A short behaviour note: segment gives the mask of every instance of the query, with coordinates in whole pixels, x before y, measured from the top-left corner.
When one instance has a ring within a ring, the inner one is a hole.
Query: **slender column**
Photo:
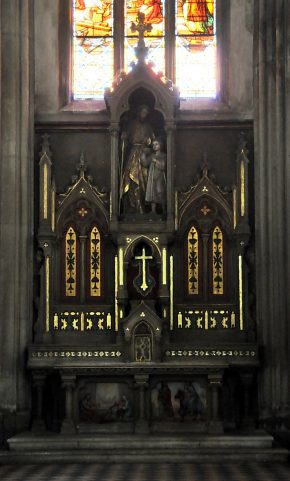
[[[45,425],[43,417],[43,391],[45,384],[46,374],[42,372],[34,372],[33,375],[33,385],[36,391],[36,414],[32,424],[32,430],[35,432],[41,432],[45,430]]]
[[[148,375],[136,375],[135,378],[136,400],[138,401],[138,405],[136,411],[138,414],[136,419],[135,428],[135,433],[148,433],[149,431],[148,421],[146,419],[146,391],[148,387]]]
[[[161,303],[162,304],[162,308],[167,306],[169,301],[169,287],[168,289],[169,284],[168,280],[169,280],[168,250],[166,245],[160,245],[161,251],[161,261],[158,265],[159,271],[159,291],[158,295]]]
[[[81,266],[81,273],[80,294],[80,302],[83,303],[85,302],[86,292],[85,293],[86,281],[86,273],[85,256],[86,244],[87,236],[85,236],[81,235],[80,237],[79,235],[80,241],[80,246]]]
[[[120,203],[119,195],[120,191],[119,184],[120,180],[119,178],[121,173],[120,168],[120,164],[118,154],[118,147],[119,125],[115,124],[110,126],[111,142],[111,191],[110,208],[111,226],[113,231],[116,227],[117,220],[119,216],[119,201]]]
[[[208,378],[210,390],[210,394],[211,398],[210,400],[211,404],[211,408],[209,428],[210,433],[218,434],[223,432],[223,426],[222,422],[220,418],[219,399],[219,390],[221,386],[222,382],[222,372],[214,373],[209,374]]]
[[[290,30],[289,23],[290,5],[287,0],[260,0],[255,3],[256,24],[255,29],[255,65],[256,69],[255,88],[255,148],[256,152],[255,167],[256,239],[256,281],[258,341],[263,349],[263,366],[259,383],[260,417],[266,419],[276,415],[280,417],[289,414],[290,397],[289,378],[290,371],[289,340],[289,333],[290,298],[289,294],[290,268],[289,242],[290,234],[290,166],[289,158],[290,148],[289,121],[289,84],[290,80],[289,63],[289,40]]]
[[[174,173],[175,155],[174,132],[176,128],[174,122],[167,122],[165,129],[167,134],[167,186],[167,225],[169,230],[174,230],[174,218],[175,220],[174,211],[175,204],[174,199]]]
[[[1,1],[0,8],[0,74],[0,108],[1,114],[0,137],[0,282],[0,410],[4,413],[5,423],[11,431],[26,428],[29,422],[30,392],[25,373],[26,360],[25,351],[32,334],[33,232],[33,114],[34,110],[33,99],[34,72],[33,63],[33,0]]]
[[[165,30],[166,34],[165,53],[165,76],[175,82],[175,71],[174,67],[175,63],[175,1],[170,1],[166,2],[165,17]]]
[[[61,429],[61,433],[64,434],[74,433],[76,429],[75,430],[75,425],[73,419],[73,392],[75,385],[76,376],[71,374],[66,374],[62,374],[62,385],[65,391],[65,416],[62,425]]]
[[[119,0],[116,2],[114,2],[114,35],[115,39],[114,56],[114,70],[115,74],[119,72],[124,69],[124,12],[124,0]]]
[[[208,255],[203,255],[203,263],[202,267],[203,271],[203,284],[202,286],[204,298],[206,302],[208,298],[208,271],[209,273],[208,266]],[[208,251],[211,247],[209,242],[210,238],[209,234],[202,234],[201,237],[202,238],[203,250],[204,253],[208,253]]]

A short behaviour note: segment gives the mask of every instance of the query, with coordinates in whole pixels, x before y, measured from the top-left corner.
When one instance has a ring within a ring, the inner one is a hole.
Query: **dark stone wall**
[[[206,126],[202,124],[192,123],[185,127],[181,125],[177,127],[175,141],[176,146],[175,155],[175,189],[180,190],[187,190],[191,186],[203,163],[206,158],[212,172],[215,176],[218,185],[231,187],[236,181],[236,165],[235,160],[240,132],[245,132],[248,143],[251,175],[250,190],[253,190],[253,159],[254,155],[253,148],[253,127],[251,122],[236,122],[225,125],[217,123]],[[52,154],[53,168],[58,193],[63,192],[71,182],[71,178],[76,172],[76,166],[82,153],[84,153],[88,168],[88,172],[93,176],[94,182],[99,190],[110,191],[110,135],[107,128],[82,132],[73,130],[64,132],[55,130],[50,131],[49,126],[46,130],[38,129],[35,141],[35,165],[36,191],[38,179],[38,161],[42,137],[44,132],[49,134]],[[253,195],[250,197],[250,211],[254,213],[253,204]]]
[[[206,156],[206,158],[218,184],[231,187],[235,181],[236,166],[235,162],[238,139],[240,132],[244,131],[249,142],[250,160],[253,160],[253,134],[251,124],[236,124],[227,126],[216,124],[205,127],[202,125],[193,125],[183,128],[182,126],[178,127],[176,134],[176,174],[175,172],[176,188],[179,190],[185,190],[189,188],[192,183]]]
[[[109,132],[104,130],[91,132],[76,132],[72,130],[71,132],[50,132],[49,129],[44,131],[50,135],[50,144],[52,153],[53,165],[53,173],[55,177],[57,192],[63,192],[71,183],[71,178],[76,172],[76,165],[78,164],[81,154],[83,153],[88,166],[88,172],[93,176],[94,182],[97,186],[99,190],[110,191],[110,136]],[[38,163],[41,141],[42,132],[38,132],[36,138],[35,152],[36,166],[36,176],[38,169]]]

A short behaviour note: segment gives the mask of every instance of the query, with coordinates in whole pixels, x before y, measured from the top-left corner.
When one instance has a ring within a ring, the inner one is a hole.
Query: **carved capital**
[[[118,137],[120,130],[119,124],[111,124],[111,127],[110,125],[109,130],[111,137],[116,138]]]
[[[74,389],[75,385],[76,377],[74,374],[68,373],[63,372],[62,374],[61,372],[62,387],[66,389]]]
[[[208,381],[210,385],[210,387],[215,387],[217,388],[221,386],[222,384],[223,371],[218,371],[216,372],[210,372],[208,375]]]
[[[134,387],[138,389],[141,388],[145,389],[146,388],[149,386],[149,376],[146,374],[139,374],[134,376]]]
[[[167,122],[165,126],[165,130],[167,134],[172,134],[176,129],[176,124],[173,122]]]

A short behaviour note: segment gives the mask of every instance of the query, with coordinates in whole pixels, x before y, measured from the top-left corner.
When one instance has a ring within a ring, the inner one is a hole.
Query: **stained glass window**
[[[180,89],[181,97],[215,97],[217,92],[216,81],[216,57],[215,0],[176,0],[176,83]]]
[[[165,55],[164,42],[165,22],[164,17],[165,9],[164,0],[125,0],[125,64],[128,70],[130,69],[130,65],[135,59],[135,54],[134,49],[136,46],[138,34],[132,33],[131,28],[132,22],[136,23],[138,11],[145,14],[144,23],[150,23],[152,27],[151,31],[145,33],[146,41],[146,46],[149,48],[148,61],[153,63],[156,72],[160,71],[164,72],[165,68]]]
[[[73,0],[73,96],[75,99],[98,98],[103,98],[105,88],[109,87],[112,82],[114,70],[113,5],[113,0]]]
[[[103,99],[104,90],[111,86],[114,75],[120,69],[130,70],[131,63],[136,60],[134,48],[137,44],[138,33],[130,31],[132,22],[136,23],[138,12],[142,12],[145,17],[145,23],[151,24],[152,28],[150,32],[145,32],[146,45],[149,49],[148,61],[153,63],[156,72],[162,72],[171,77],[179,88],[182,98],[193,98],[200,97],[215,98],[217,94],[217,49],[216,26],[216,0],[72,0],[73,12],[73,61],[72,78],[74,99]],[[114,14],[118,17],[114,21]]]

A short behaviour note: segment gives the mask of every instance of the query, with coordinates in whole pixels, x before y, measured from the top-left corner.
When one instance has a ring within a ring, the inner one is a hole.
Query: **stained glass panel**
[[[153,69],[156,73],[165,71],[165,65],[164,42],[164,38],[152,38],[148,38],[146,42],[146,46],[150,48],[149,49],[147,60],[153,63]],[[130,64],[136,61],[135,51],[134,50],[137,44],[136,38],[125,38],[125,65],[127,65],[130,70]]]
[[[131,22],[138,23],[137,16],[138,12],[144,13],[145,17],[145,23],[150,23],[153,29],[149,32],[145,32],[144,36],[146,37],[146,46],[149,48],[148,61],[154,64],[154,70],[157,72],[165,72],[165,66],[164,33],[165,29],[164,20],[164,0],[125,0],[125,64],[129,70],[130,68],[130,64],[136,60],[134,48],[137,46],[137,42],[138,34],[131,31]]]
[[[177,12],[176,31],[177,35],[190,35],[201,36],[207,35],[212,36],[214,33],[214,0],[177,0]]]
[[[113,17],[113,0],[74,0],[73,17],[73,95],[75,99],[96,98],[103,98],[104,90],[111,85],[113,77],[114,65]]]
[[[216,97],[217,88],[216,83],[217,62],[216,57],[215,13],[215,0],[176,0],[176,62],[176,83],[180,89],[181,97]]]
[[[125,36],[136,36],[136,34],[131,32],[131,23],[134,22],[136,23],[137,15],[140,12],[144,13],[145,17],[145,23],[149,23],[153,26],[151,32],[146,32],[144,36],[151,36],[155,37],[164,35],[164,0],[126,0],[125,5]]]

